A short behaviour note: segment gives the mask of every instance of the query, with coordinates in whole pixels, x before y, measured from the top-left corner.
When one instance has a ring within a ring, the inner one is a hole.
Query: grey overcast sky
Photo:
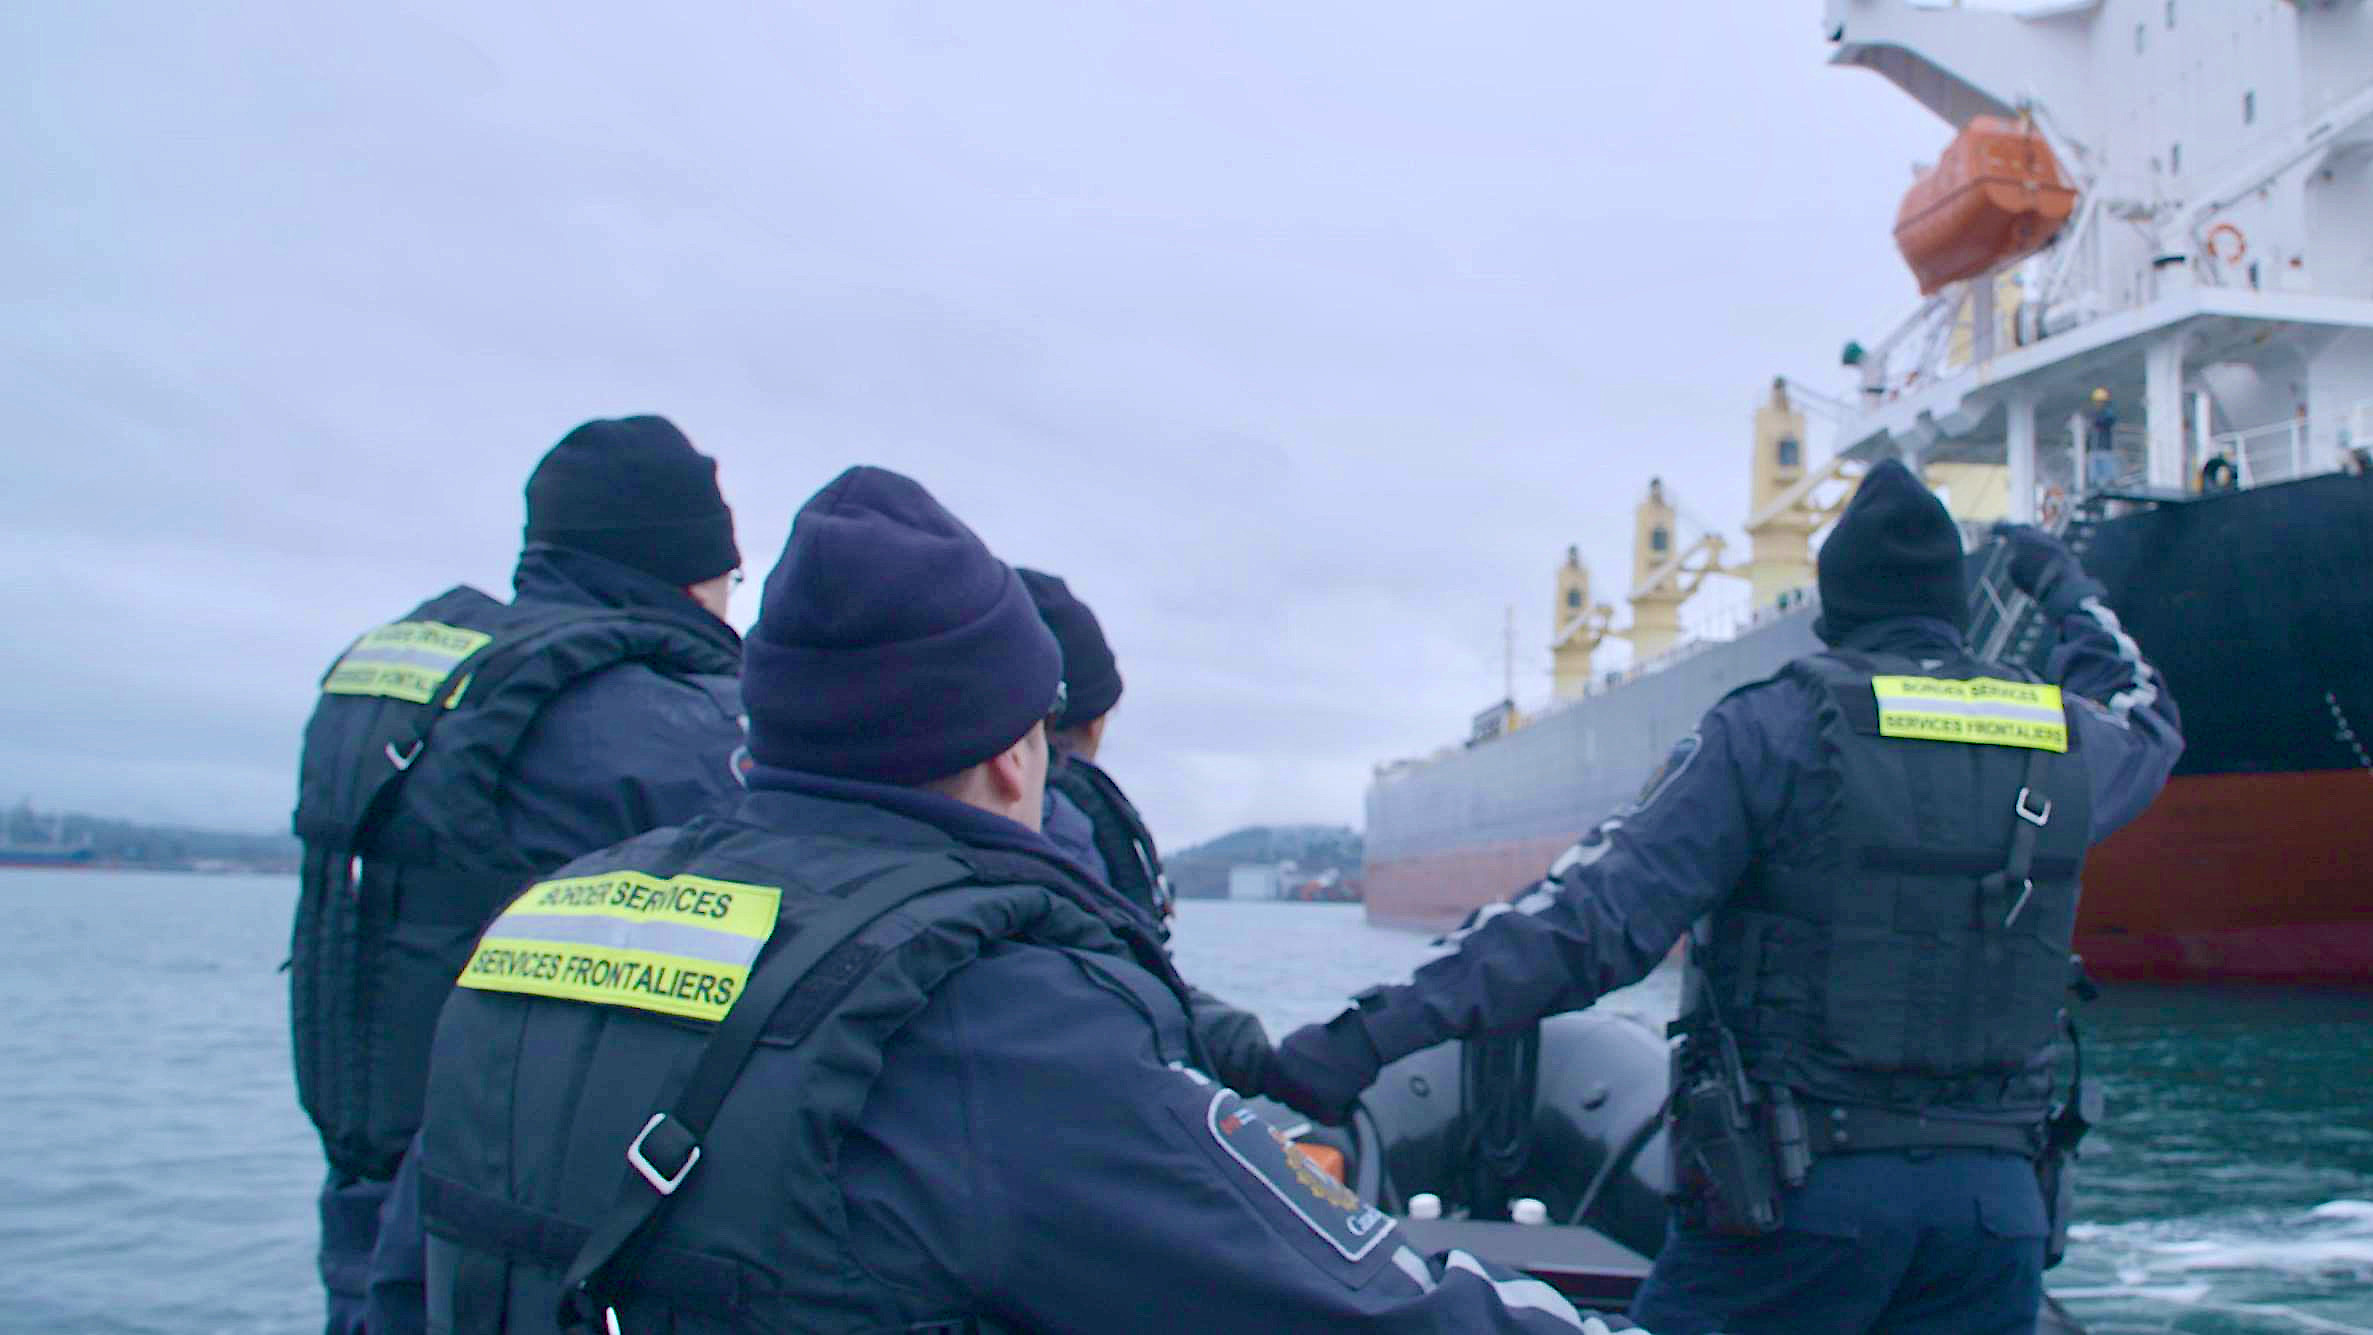
[[[1733,529],[1744,513],[1749,417],[1776,371],[1834,388],[1837,348],[1893,324],[1915,295],[1888,234],[1911,164],[1942,149],[1948,129],[1870,73],[1827,68],[1818,0],[1108,4],[863,0],[843,4],[123,3],[81,0],[0,11],[5,446],[0,512],[0,798],[235,829],[282,826],[316,676],[352,634],[457,581],[507,591],[526,473],[555,438],[587,416],[663,412],[717,458],[753,575],[734,611],[744,625],[799,502],[848,463],[873,462],[919,477],[1007,559],[1063,573],[1100,614],[1128,680],[1106,756],[1169,847],[1259,821],[1357,823],[1371,765],[1453,741],[1501,689],[1503,607],[1516,606],[1519,698],[1545,696],[1552,570],[1577,542],[1610,599],[1626,584],[1631,505],[1660,473],[1695,517]]]

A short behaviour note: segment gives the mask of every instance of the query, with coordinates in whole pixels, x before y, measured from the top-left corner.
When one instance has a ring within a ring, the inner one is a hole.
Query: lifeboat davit
[[[1900,205],[1893,236],[1926,296],[1950,283],[1979,275],[2045,247],[2070,217],[2076,198],[2045,139],[2032,125],[1992,116],[1977,116],[1960,132],[1934,167],[1920,175]]]

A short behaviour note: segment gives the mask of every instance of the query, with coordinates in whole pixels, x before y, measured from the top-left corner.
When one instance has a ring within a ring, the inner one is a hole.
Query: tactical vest
[[[1093,763],[1076,756],[1066,756],[1049,782],[1077,805],[1092,823],[1094,844],[1106,868],[1109,884],[1160,925],[1166,938],[1174,909],[1174,893],[1163,869],[1153,837],[1134,806],[1110,776]]]
[[[787,834],[745,821],[774,795],[753,792],[739,811],[656,832],[576,863],[522,895],[486,930],[440,1029],[422,1157],[431,1328],[462,1334],[544,1328],[589,1237],[612,1236],[621,1207],[650,1211],[578,1315],[598,1330],[606,1307],[625,1331],[719,1332],[972,1330],[992,1327],[972,1312],[931,1310],[872,1281],[858,1262],[834,1165],[868,1098],[886,1046],[946,978],[998,942],[1016,941],[1155,964],[1154,1004],[1184,1004],[1152,938],[1087,906],[1092,888],[1071,885],[1039,860],[949,844],[940,850],[895,848],[824,834]],[[654,1114],[683,1108],[723,1034],[759,1023],[705,1125],[684,1134]],[[887,888],[898,913],[865,902]],[[747,1019],[732,1007],[745,990],[756,1008]]]
[[[513,754],[546,703],[586,676],[629,661],[676,675],[730,677],[739,663],[727,639],[706,639],[679,623],[620,610],[545,604],[511,607],[464,585],[357,639],[327,673],[305,736],[294,830],[304,845],[301,891],[291,945],[291,1016],[298,1095],[338,1173],[380,1179],[391,1176],[418,1124],[430,1040],[439,1009],[480,928],[525,882],[552,868],[529,865],[509,847],[500,800]]]
[[[1832,653],[1797,660],[1781,674],[1812,685],[1821,698],[1818,732],[1831,804],[1814,837],[1763,858],[1715,916],[1699,964],[1751,1078],[1833,1105],[1995,1112],[2012,1121],[2040,1115],[2048,1098],[2048,1057],[2066,991],[2081,866],[2091,833],[2090,788],[2059,691],[2010,668],[1965,658],[1926,668],[1911,659]]]

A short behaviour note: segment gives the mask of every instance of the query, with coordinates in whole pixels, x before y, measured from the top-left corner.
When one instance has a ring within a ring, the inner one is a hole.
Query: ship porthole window
[[[2244,124],[2254,124],[2255,114],[2255,102],[2254,89],[2244,92],[2242,107],[2242,116]]]
[[[1667,551],[1669,544],[1669,536],[1665,528],[1659,526],[1652,529],[1649,536],[1649,545],[1652,552],[1661,554]]]
[[[1799,466],[1801,450],[1799,441],[1792,437],[1782,437],[1777,441],[1776,454],[1778,466],[1784,468],[1794,468]]]

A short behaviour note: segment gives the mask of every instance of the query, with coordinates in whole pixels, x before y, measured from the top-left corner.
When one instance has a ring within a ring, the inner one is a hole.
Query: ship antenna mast
[[[1508,604],[1505,609],[1505,616],[1503,640],[1504,699],[1512,705],[1514,694],[1514,663],[1515,643],[1514,604]]]

